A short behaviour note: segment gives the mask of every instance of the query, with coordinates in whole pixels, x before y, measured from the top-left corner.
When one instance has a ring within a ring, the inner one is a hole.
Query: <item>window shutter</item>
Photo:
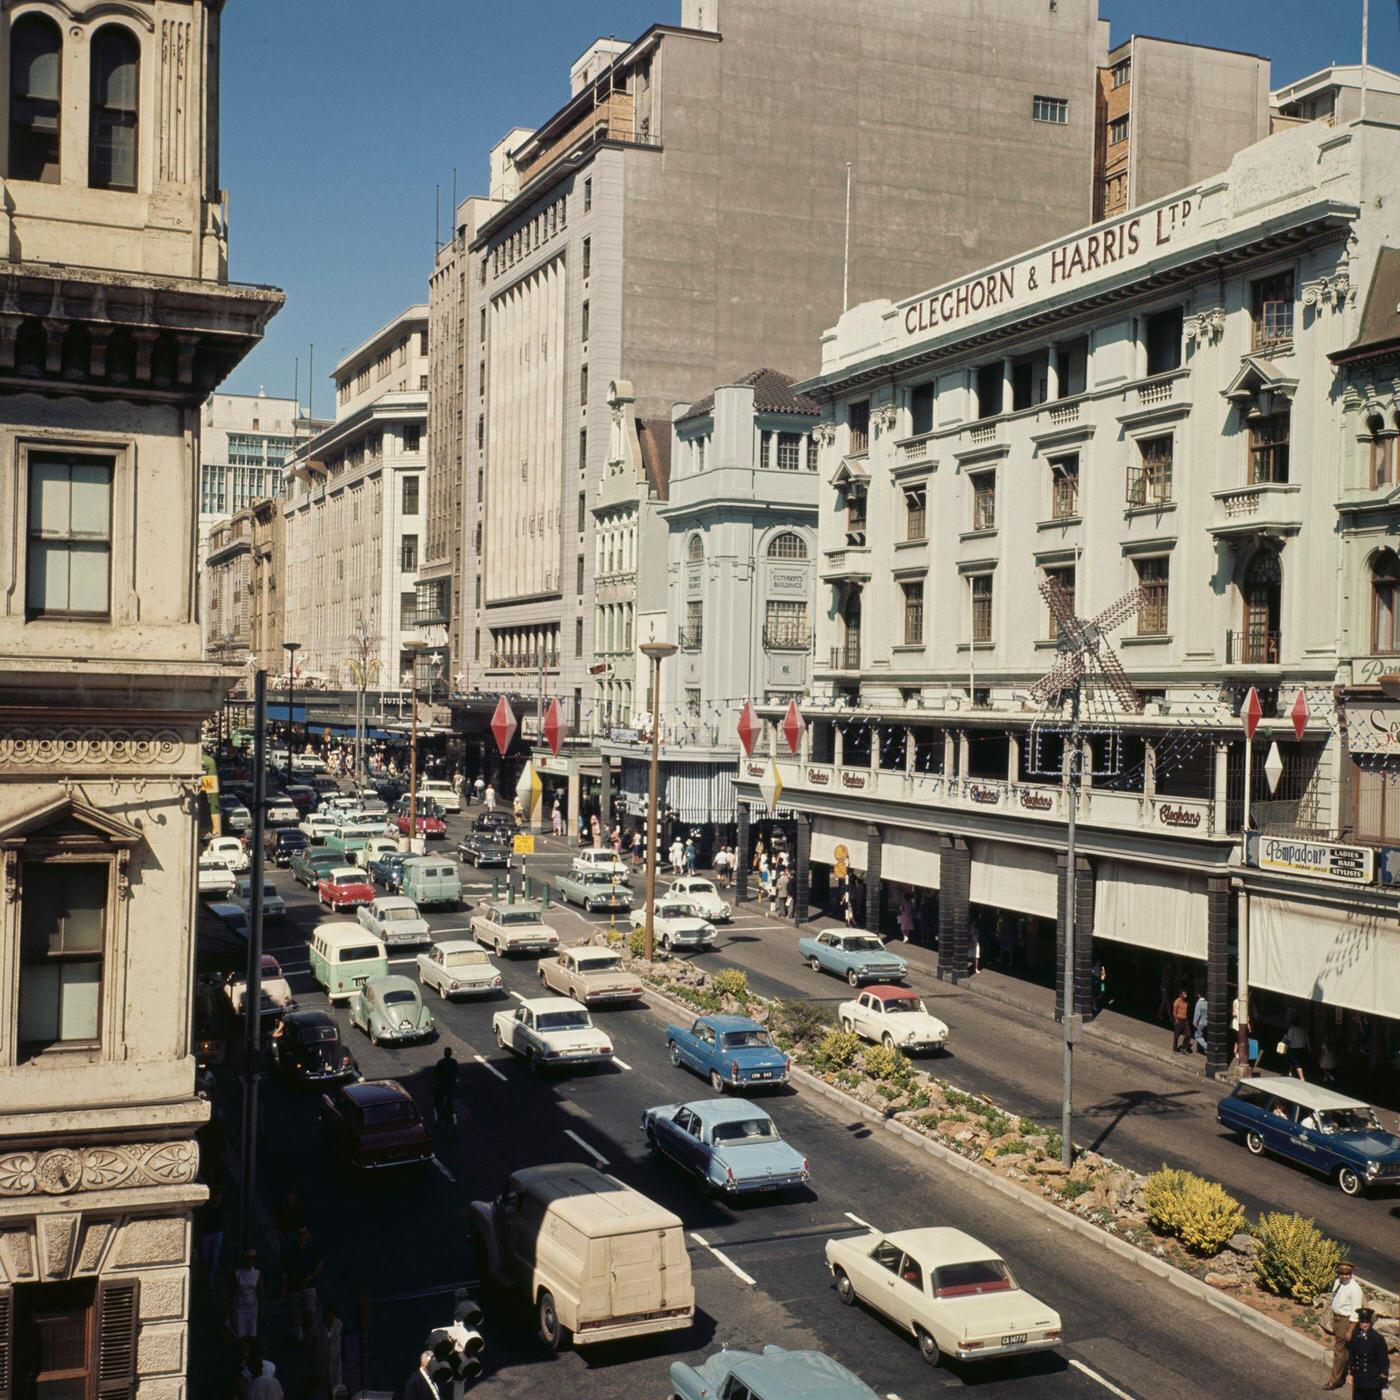
[[[136,1390],[136,1342],[138,1307],[138,1283],[124,1282],[102,1282],[99,1288],[97,1342],[98,1349],[97,1394],[100,1400],[132,1400]]]
[[[13,1384],[13,1290],[9,1287],[0,1287],[0,1400],[10,1400]]]

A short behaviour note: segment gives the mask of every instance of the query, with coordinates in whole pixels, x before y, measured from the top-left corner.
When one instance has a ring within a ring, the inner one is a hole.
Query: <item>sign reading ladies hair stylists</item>
[[[1143,211],[1105,227],[1099,227],[995,269],[981,273],[945,289],[938,289],[905,306],[900,313],[905,334],[912,337],[949,329],[984,312],[1011,310],[1023,301],[1064,290],[1097,274],[1148,262],[1164,248],[1181,240],[1199,203],[1193,190],[1156,208]]]
[[[1245,863],[1262,870],[1351,884],[1371,884],[1375,874],[1375,852],[1373,848],[1268,836],[1260,833],[1250,833],[1246,845]]]

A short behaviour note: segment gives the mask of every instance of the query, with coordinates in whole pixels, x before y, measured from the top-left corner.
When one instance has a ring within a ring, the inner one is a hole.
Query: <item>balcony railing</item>
[[[701,651],[703,640],[703,625],[698,624],[693,626],[680,629],[680,649],[687,651]]]
[[[858,640],[849,640],[844,643],[831,648],[830,668],[835,671],[858,671],[860,667],[860,646]]]
[[[766,624],[763,630],[763,646],[769,650],[794,650],[805,651],[810,649],[812,638],[807,624]]]
[[[1243,631],[1235,631],[1226,633],[1226,665],[1278,665],[1281,652],[1281,633],[1276,630],[1250,629]]]
[[[446,626],[450,620],[445,609],[439,606],[417,609],[412,615],[410,625],[417,627]]]
[[[1079,420],[1080,406],[1078,402],[1051,407],[1049,413],[1050,423],[1055,426],[1060,426],[1075,423]]]
[[[537,671],[541,664],[541,653],[523,653],[491,652],[487,664],[488,669],[495,669]],[[560,654],[556,651],[543,653],[543,664],[546,669],[558,669]]]

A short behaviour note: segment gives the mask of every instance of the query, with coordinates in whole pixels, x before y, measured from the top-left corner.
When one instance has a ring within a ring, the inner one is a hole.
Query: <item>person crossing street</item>
[[[456,1120],[455,1095],[460,1069],[459,1062],[455,1059],[451,1046],[447,1046],[433,1068],[431,1079],[435,1127],[451,1140],[455,1138]]]

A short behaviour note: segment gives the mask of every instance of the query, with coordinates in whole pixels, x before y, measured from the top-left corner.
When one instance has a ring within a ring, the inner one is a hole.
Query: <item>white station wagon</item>
[[[524,1000],[513,1009],[499,1012],[493,1016],[493,1029],[498,1045],[522,1055],[535,1070],[612,1062],[613,1050],[609,1036],[593,1026],[588,1009],[570,998],[547,997]]]

